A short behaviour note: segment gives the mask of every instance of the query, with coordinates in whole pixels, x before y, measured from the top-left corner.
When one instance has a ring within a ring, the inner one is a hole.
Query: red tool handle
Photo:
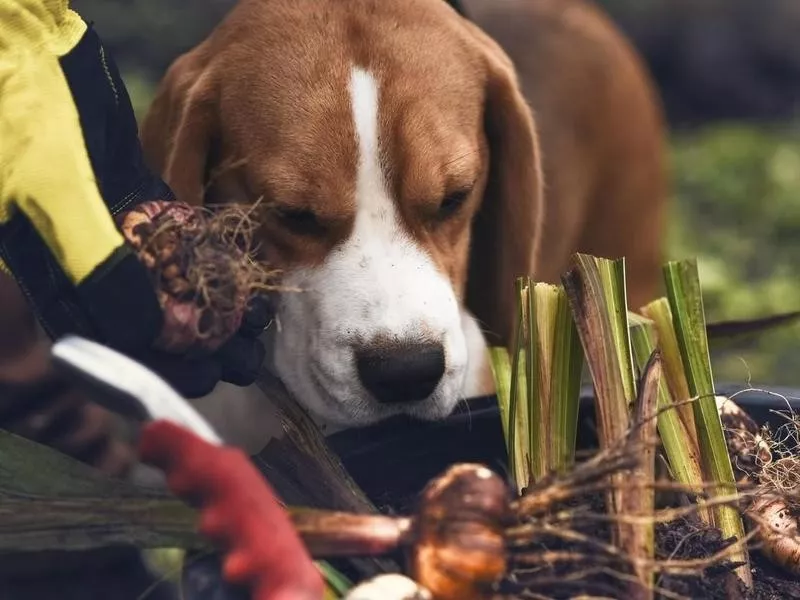
[[[199,531],[224,549],[223,576],[231,584],[249,586],[253,600],[321,600],[325,594],[323,580],[285,511],[279,504],[273,491],[243,451],[232,447],[216,446],[203,440],[186,429],[167,421],[152,421],[143,428],[138,450],[142,460],[164,470],[170,488],[177,496],[201,510]]]

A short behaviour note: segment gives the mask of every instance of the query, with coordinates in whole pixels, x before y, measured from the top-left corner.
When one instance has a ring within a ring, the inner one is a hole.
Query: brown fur
[[[631,304],[637,306],[653,295],[659,266],[662,219],[665,199],[660,114],[651,89],[634,54],[603,17],[585,4],[569,0],[471,0],[466,4],[480,28],[462,19],[441,0],[242,0],[207,39],[172,65],[143,124],[142,138],[150,164],[162,173],[180,199],[196,203],[218,199],[254,201],[260,195],[279,210],[263,213],[264,256],[279,268],[318,263],[350,230],[353,221],[357,149],[348,99],[349,70],[354,63],[373,71],[380,84],[380,132],[382,157],[403,223],[431,255],[484,326],[503,344],[510,340],[513,315],[513,277],[532,272],[538,280],[556,280],[575,250],[628,258]],[[429,219],[445,195],[472,186],[464,208],[448,221],[435,224]],[[295,231],[284,214],[310,208],[317,216],[310,233]],[[207,192],[209,168],[222,173]],[[534,108],[536,128],[526,100],[527,96]]]
[[[637,52],[601,11],[584,0],[463,0],[469,15],[504,48],[516,65],[523,92],[533,107],[542,148],[546,211],[542,252],[537,278],[547,281],[557,281],[575,250],[612,258],[625,256],[628,275],[628,298],[635,309],[658,295],[668,193],[663,116],[656,90]]]

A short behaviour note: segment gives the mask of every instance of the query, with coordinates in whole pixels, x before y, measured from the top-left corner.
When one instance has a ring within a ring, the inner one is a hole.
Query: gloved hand
[[[37,334],[35,318],[15,282],[7,275],[0,273],[0,383],[0,428],[53,448],[98,469],[109,476],[123,476],[135,462],[134,449],[115,434],[112,416],[103,408],[90,402],[89,398],[53,368],[50,358],[50,343]]]
[[[52,338],[75,332],[129,354],[157,370],[185,397],[197,397],[209,393],[220,378],[242,386],[252,382],[265,352],[253,335],[265,327],[270,317],[257,307],[242,331],[214,356],[195,358],[172,356],[151,349],[165,322],[148,273],[119,232],[112,217],[152,199],[173,200],[171,190],[144,165],[132,105],[116,66],[97,36],[63,0],[0,0],[0,115],[0,243],[0,267],[11,272],[23,288],[43,327]]]
[[[186,429],[167,421],[156,421],[147,424],[142,430],[139,448],[140,458],[165,472],[170,489],[177,495],[201,510],[199,531],[225,549],[223,576],[228,583],[250,588],[252,600],[322,600],[324,592],[323,580],[292,524],[271,489],[244,452],[238,449],[212,445]]]
[[[245,313],[241,327],[236,334],[211,356],[181,356],[158,350],[148,350],[140,355],[132,356],[140,362],[163,377],[182,395],[187,398],[197,398],[210,392],[219,380],[243,387],[252,384],[257,377],[265,356],[265,350],[262,342],[258,338],[271,319],[271,310],[269,302],[265,297],[256,297],[251,302],[249,311]]]

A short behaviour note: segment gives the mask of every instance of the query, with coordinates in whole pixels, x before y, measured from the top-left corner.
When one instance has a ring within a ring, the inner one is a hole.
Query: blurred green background
[[[698,257],[709,320],[747,318],[800,308],[800,127],[795,125],[796,107],[800,105],[800,0],[608,0],[600,1],[643,54],[659,86],[671,126],[671,161],[675,198],[669,234],[669,258]],[[155,84],[173,59],[203,38],[232,5],[231,0],[136,0],[74,0],[73,6],[94,23],[119,63],[140,118],[148,106]],[[794,327],[713,350],[714,368],[717,380],[752,385],[800,385],[800,327]]]

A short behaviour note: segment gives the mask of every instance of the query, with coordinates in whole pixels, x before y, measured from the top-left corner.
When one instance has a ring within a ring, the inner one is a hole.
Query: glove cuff
[[[123,353],[138,353],[152,345],[163,327],[163,314],[151,281],[151,275],[126,243],[119,247],[76,287],[102,342]]]

